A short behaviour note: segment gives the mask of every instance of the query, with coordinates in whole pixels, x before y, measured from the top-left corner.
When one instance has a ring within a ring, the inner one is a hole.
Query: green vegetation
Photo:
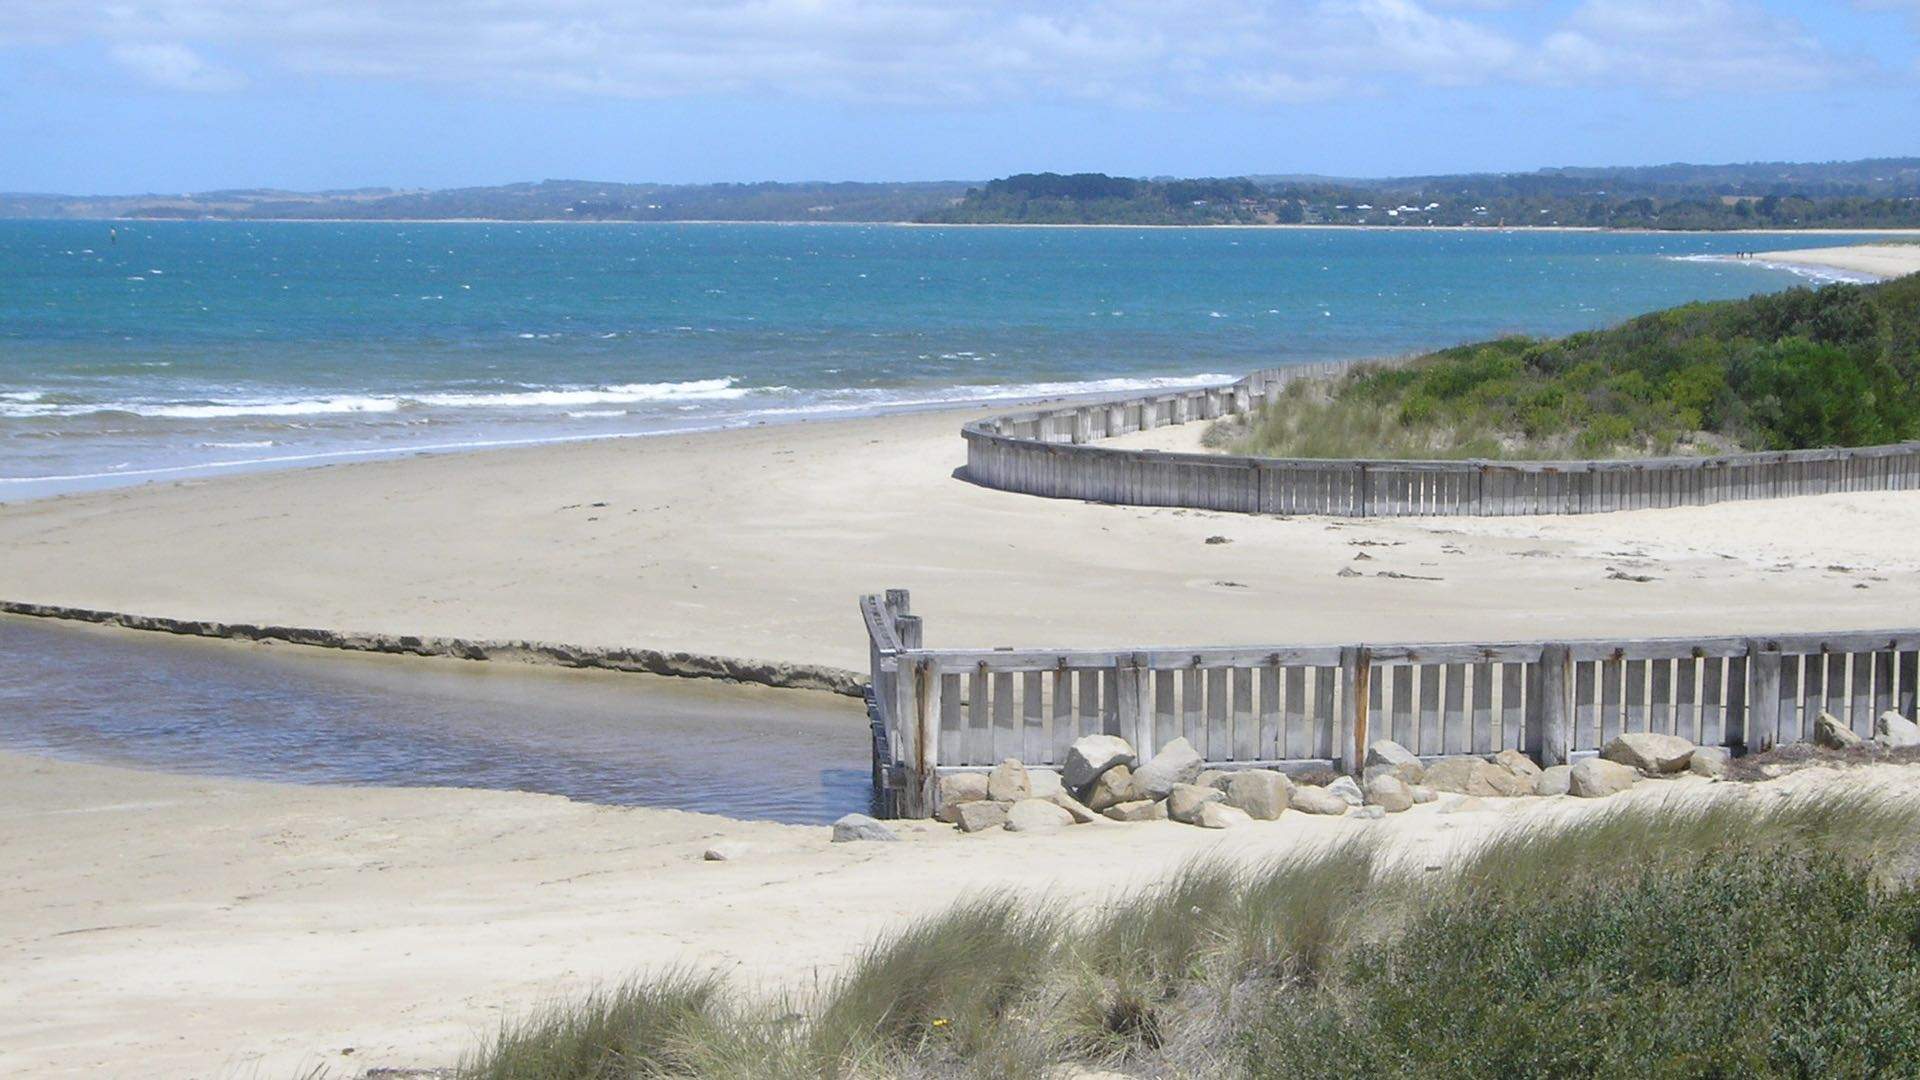
[[[1162,885],[1078,914],[997,895],[974,901],[871,947],[814,1001],[765,1003],[735,994],[717,980],[677,973],[590,999],[508,1029],[460,1071],[471,1080],[678,1077],[1043,1077],[1062,1062],[1149,1076],[1911,1075],[1920,1070],[1920,895],[1912,881],[1920,803],[1850,794],[1663,804],[1645,800],[1594,811],[1568,827],[1512,827],[1460,856],[1444,875],[1359,838],[1246,869],[1197,863]]]
[[[1802,288],[1735,301],[1691,304],[1639,317],[1614,328],[1549,340],[1508,338],[1444,350],[1397,365],[1365,365],[1337,379],[1289,385],[1285,397],[1243,423],[1225,424],[1208,433],[1209,442],[1245,454],[1317,457],[1557,458],[1874,445],[1920,436],[1920,275],[1878,284]]]
[[[968,189],[963,200],[924,212],[920,221],[965,223],[1200,224],[1325,224],[1485,226],[1562,226],[1688,230],[1920,227],[1920,159],[1881,159],[1860,162],[1544,170],[1514,174],[1482,174],[1366,180],[1313,177],[1142,180],[1095,174],[1019,174]]]

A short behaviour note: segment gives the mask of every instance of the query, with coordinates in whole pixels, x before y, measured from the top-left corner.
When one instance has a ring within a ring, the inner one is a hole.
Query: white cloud
[[[204,60],[203,53],[234,58],[256,72],[282,70],[317,76],[431,82],[488,92],[637,97],[742,95],[840,101],[979,103],[1032,100],[1112,103],[1309,102],[1411,82],[1423,85],[1608,83],[1683,94],[1728,85],[1815,83],[1834,77],[1835,60],[1802,25],[1761,10],[1753,0],[1588,0],[1564,18],[1495,0],[1055,0],[434,0],[8,0],[0,6],[0,43],[94,43],[148,82],[184,90],[234,89],[244,77]],[[1920,0],[1863,0],[1917,6]]]
[[[127,44],[113,45],[109,54],[118,63],[150,84],[165,89],[199,92],[222,92],[243,88],[247,80],[239,73],[209,63],[190,48],[176,43]]]

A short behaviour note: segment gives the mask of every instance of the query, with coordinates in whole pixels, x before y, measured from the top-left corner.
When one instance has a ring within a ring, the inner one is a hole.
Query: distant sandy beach
[[[953,475],[964,462],[961,420],[994,410],[974,409],[370,462],[122,489],[0,506],[0,598],[174,617],[379,632],[652,648],[863,669],[867,650],[853,602],[862,591],[910,587],[932,644],[955,646],[1338,642],[1812,629],[1905,624],[1920,593],[1920,492],[1859,494],[1581,517],[1374,521],[1295,519],[1086,504],[987,491]],[[1166,437],[1197,437],[1199,424]],[[1657,583],[1617,580],[1616,570]]]
[[[1762,261],[1804,267],[1839,270],[1885,278],[1900,277],[1920,271],[1920,243],[1908,244],[1866,244],[1835,247],[1756,252],[1751,258]]]

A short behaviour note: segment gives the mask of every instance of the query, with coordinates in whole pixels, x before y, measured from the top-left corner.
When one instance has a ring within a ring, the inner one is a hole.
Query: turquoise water
[[[402,452],[745,424],[960,401],[1204,382],[1287,361],[1405,353],[1505,332],[1560,333],[1691,299],[1741,296],[1797,283],[1779,267],[1686,257],[1843,242],[1833,237],[1307,230],[1006,229],[744,225],[626,225],[0,222],[0,501],[106,485]]]

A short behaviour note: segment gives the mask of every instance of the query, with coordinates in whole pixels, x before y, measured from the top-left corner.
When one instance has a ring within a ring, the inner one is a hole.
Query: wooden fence
[[[986,768],[1009,756],[1033,765],[1060,765],[1073,739],[1092,732],[1120,735],[1145,754],[1182,735],[1217,768],[1330,766],[1357,775],[1369,741],[1390,737],[1425,757],[1522,749],[1544,765],[1563,764],[1625,732],[1664,732],[1746,753],[1804,739],[1821,710],[1831,712],[1866,737],[1879,713],[1892,710],[1913,719],[1920,672],[1920,629],[1786,635],[1470,643],[1314,645],[1101,649],[928,649],[905,589],[860,600],[871,643],[875,784],[895,813],[911,818],[930,815],[939,772]]]
[[[1577,514],[1843,492],[1920,489],[1920,442],[1864,447],[1698,457],[1536,462],[1285,459],[1122,450],[1096,445],[1096,440],[1126,433],[1247,413],[1277,397],[1291,381],[1337,375],[1354,365],[1332,363],[1263,370],[1229,385],[1004,415],[966,424],[967,478],[986,486],[1026,494],[1124,504],[1272,514],[1316,514],[1359,517],[1459,515]]]

